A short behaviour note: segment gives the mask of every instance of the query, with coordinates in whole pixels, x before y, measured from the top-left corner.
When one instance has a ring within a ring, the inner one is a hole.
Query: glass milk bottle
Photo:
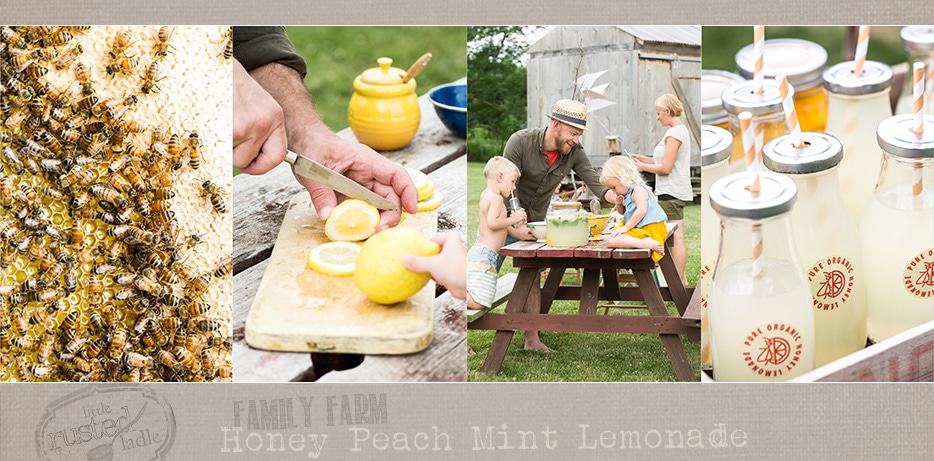
[[[765,146],[763,156],[765,166],[775,172],[786,175],[795,182],[799,197],[791,213],[791,226],[798,257],[803,266],[809,284],[814,316],[817,367],[864,348],[866,341],[866,317],[865,286],[868,280],[864,277],[859,237],[855,231],[856,222],[845,207],[838,180],[838,165],[845,154],[842,144],[834,137],[823,133],[803,132],[805,148],[797,149],[791,136],[780,137]],[[766,242],[775,237],[767,234],[764,238]]]
[[[729,120],[727,111],[723,108],[721,96],[726,89],[735,84],[746,80],[742,77],[733,73],[720,70],[702,70],[701,77],[701,105],[702,121],[703,125],[709,125],[718,127],[724,129],[729,129]]]
[[[863,256],[867,276],[868,328],[869,338],[878,342],[910,328],[934,319],[934,115],[925,115],[923,137],[918,139],[912,131],[913,115],[907,114],[890,117],[879,126],[877,131],[878,143],[884,152],[878,183],[863,215],[860,227]]]
[[[805,131],[824,131],[827,118],[827,96],[821,84],[821,76],[827,61],[827,51],[820,45],[810,41],[798,39],[772,39],[764,41],[764,64],[763,73],[765,77],[773,79],[778,75],[786,75],[791,85],[795,88],[794,105],[801,128]],[[754,46],[750,44],[739,51],[735,56],[738,73],[748,79],[752,79],[755,59]]]
[[[749,175],[745,173],[732,174],[717,181],[710,189],[711,205],[721,218],[721,242],[708,300],[711,356],[715,379],[721,381],[784,381],[811,370],[815,364],[814,319],[810,293],[803,269],[797,259],[789,218],[797,194],[795,184],[788,177],[764,171],[760,176],[761,190],[757,197],[748,191]],[[755,258],[752,242],[754,226],[760,226],[763,236],[761,257]],[[760,263],[761,271],[755,272]]]
[[[704,125],[702,129],[701,150],[702,167],[701,190],[701,245],[702,263],[700,273],[701,305],[701,356],[702,368],[710,369],[711,365],[709,345],[709,325],[707,317],[707,293],[709,289],[709,284],[719,248],[719,218],[710,206],[709,199],[709,190],[712,184],[729,173],[728,161],[733,148],[733,137],[727,130],[717,127]]]
[[[932,100],[934,96],[934,25],[916,25],[902,28],[900,33],[902,41],[909,55],[909,67],[907,76],[896,110],[896,114],[913,113],[913,82],[911,76],[911,63],[918,62],[924,62],[927,70],[925,95],[927,100],[926,109],[926,114],[934,114],[934,104]]]
[[[742,112],[750,112],[756,122],[763,126],[764,144],[777,137],[788,133],[783,112],[778,85],[774,80],[764,80],[764,92],[761,96],[754,93],[755,86],[753,81],[745,81],[734,85],[725,90],[721,96],[723,106],[729,114],[729,129],[734,136],[733,149],[730,163],[732,172],[742,171],[745,167],[743,156],[743,148],[740,136],[740,127],[738,115]]]
[[[829,92],[828,115],[826,132],[836,137],[843,145],[843,158],[839,167],[839,179],[844,202],[858,222],[875,186],[882,155],[875,141],[875,131],[879,124],[891,115],[890,88],[893,76],[892,70],[888,65],[871,61],[865,61],[863,72],[857,77],[853,72],[855,61],[847,61],[833,66],[824,73],[825,86]]]

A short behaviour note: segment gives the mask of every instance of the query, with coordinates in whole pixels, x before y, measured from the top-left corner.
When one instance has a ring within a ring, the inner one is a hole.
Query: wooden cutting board
[[[431,343],[435,294],[435,286],[432,281],[407,301],[387,306],[371,302],[355,285],[352,277],[337,277],[321,274],[306,267],[307,253],[314,247],[328,241],[324,233],[324,222],[316,215],[306,191],[294,195],[290,201],[275,244],[246,321],[245,338],[249,345],[256,348],[280,351],[357,353],[366,354],[407,354],[425,349]],[[437,232],[438,212],[434,210],[407,217],[402,226],[413,227],[429,237]]]

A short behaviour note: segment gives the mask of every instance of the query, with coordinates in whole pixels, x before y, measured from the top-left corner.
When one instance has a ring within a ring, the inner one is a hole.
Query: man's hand
[[[281,105],[284,113],[289,148],[299,154],[307,156],[367,187],[391,201],[401,204],[401,208],[410,213],[417,213],[417,191],[411,179],[403,168],[364,145],[340,138],[326,126],[317,113],[299,74],[290,68],[279,63],[271,63],[250,71],[250,75]],[[344,197],[336,195],[334,191],[301,177],[297,177],[298,181],[308,189],[319,217],[326,219],[333,208]],[[398,224],[401,217],[401,211],[382,211],[379,230]]]
[[[372,190],[379,195],[401,206],[399,211],[381,211],[379,231],[397,224],[401,218],[401,209],[412,213],[417,212],[417,190],[404,168],[389,160],[365,145],[343,139],[331,133],[318,135],[313,142],[296,144],[294,149],[301,154],[306,155]],[[304,177],[297,176],[297,180],[308,189],[313,204],[319,216],[325,221],[337,203],[345,198],[328,187],[320,185]]]
[[[537,240],[531,230],[526,226],[519,227],[511,228],[510,232],[514,237],[524,241],[533,241]]]
[[[238,61],[234,60],[233,135],[233,154],[234,166],[249,174],[262,174],[268,172],[282,162],[286,154],[287,144],[283,110],[273,97],[252,78]]]
[[[466,293],[466,251],[465,246],[459,235],[452,233],[436,235],[432,240],[440,244],[443,248],[439,254],[429,257],[408,255],[403,258],[403,265],[411,271],[418,272],[430,273],[435,282],[443,286],[457,299],[465,299]]]

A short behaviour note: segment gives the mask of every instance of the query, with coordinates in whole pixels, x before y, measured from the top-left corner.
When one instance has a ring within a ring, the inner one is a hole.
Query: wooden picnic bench
[[[692,368],[679,335],[698,336],[700,320],[699,290],[683,286],[670,255],[673,235],[676,225],[669,225],[665,256],[658,262],[668,286],[660,288],[651,274],[657,264],[651,259],[649,250],[632,250],[608,248],[605,241],[591,242],[585,246],[573,248],[550,247],[542,243],[527,241],[513,243],[502,248],[499,254],[513,257],[512,264],[519,270],[503,313],[493,313],[492,308],[473,313],[467,329],[497,330],[481,370],[488,373],[499,372],[515,330],[530,330],[568,332],[604,332],[658,334],[678,379],[682,381],[696,381],[697,377]],[[596,315],[599,300],[622,301],[635,300],[644,301],[649,316],[609,315]],[[580,300],[578,314],[550,314],[550,307],[555,300]],[[583,276],[581,285],[562,285],[566,269],[583,268]],[[632,270],[637,287],[623,287],[618,284],[617,272],[625,269]],[[678,309],[678,315],[670,315],[665,301],[672,301]],[[542,287],[539,274],[542,269],[551,269]]]
[[[435,322],[431,346],[420,353],[396,356],[312,353],[288,353],[252,349],[244,340],[245,320],[266,267],[289,200],[303,189],[295,180],[288,165],[284,163],[263,176],[238,175],[233,180],[234,204],[234,277],[233,342],[234,380],[240,382],[325,381],[339,382],[362,381],[376,382],[399,381],[466,381],[466,360],[467,356],[465,302],[453,299],[447,292],[439,293],[435,301]],[[402,150],[383,153],[386,157],[400,164],[426,173],[445,198],[439,210],[439,231],[465,232],[467,197],[466,170],[466,141],[451,134],[441,123],[426,95],[419,98],[421,113],[421,125],[411,144]],[[337,134],[348,139],[353,139],[352,131],[345,129]]]

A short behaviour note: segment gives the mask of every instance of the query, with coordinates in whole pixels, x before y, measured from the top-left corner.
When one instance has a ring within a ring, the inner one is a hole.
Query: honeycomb
[[[232,82],[229,27],[14,27],[0,26],[0,227],[0,381],[206,381],[231,379],[231,216],[229,212],[231,178]]]

